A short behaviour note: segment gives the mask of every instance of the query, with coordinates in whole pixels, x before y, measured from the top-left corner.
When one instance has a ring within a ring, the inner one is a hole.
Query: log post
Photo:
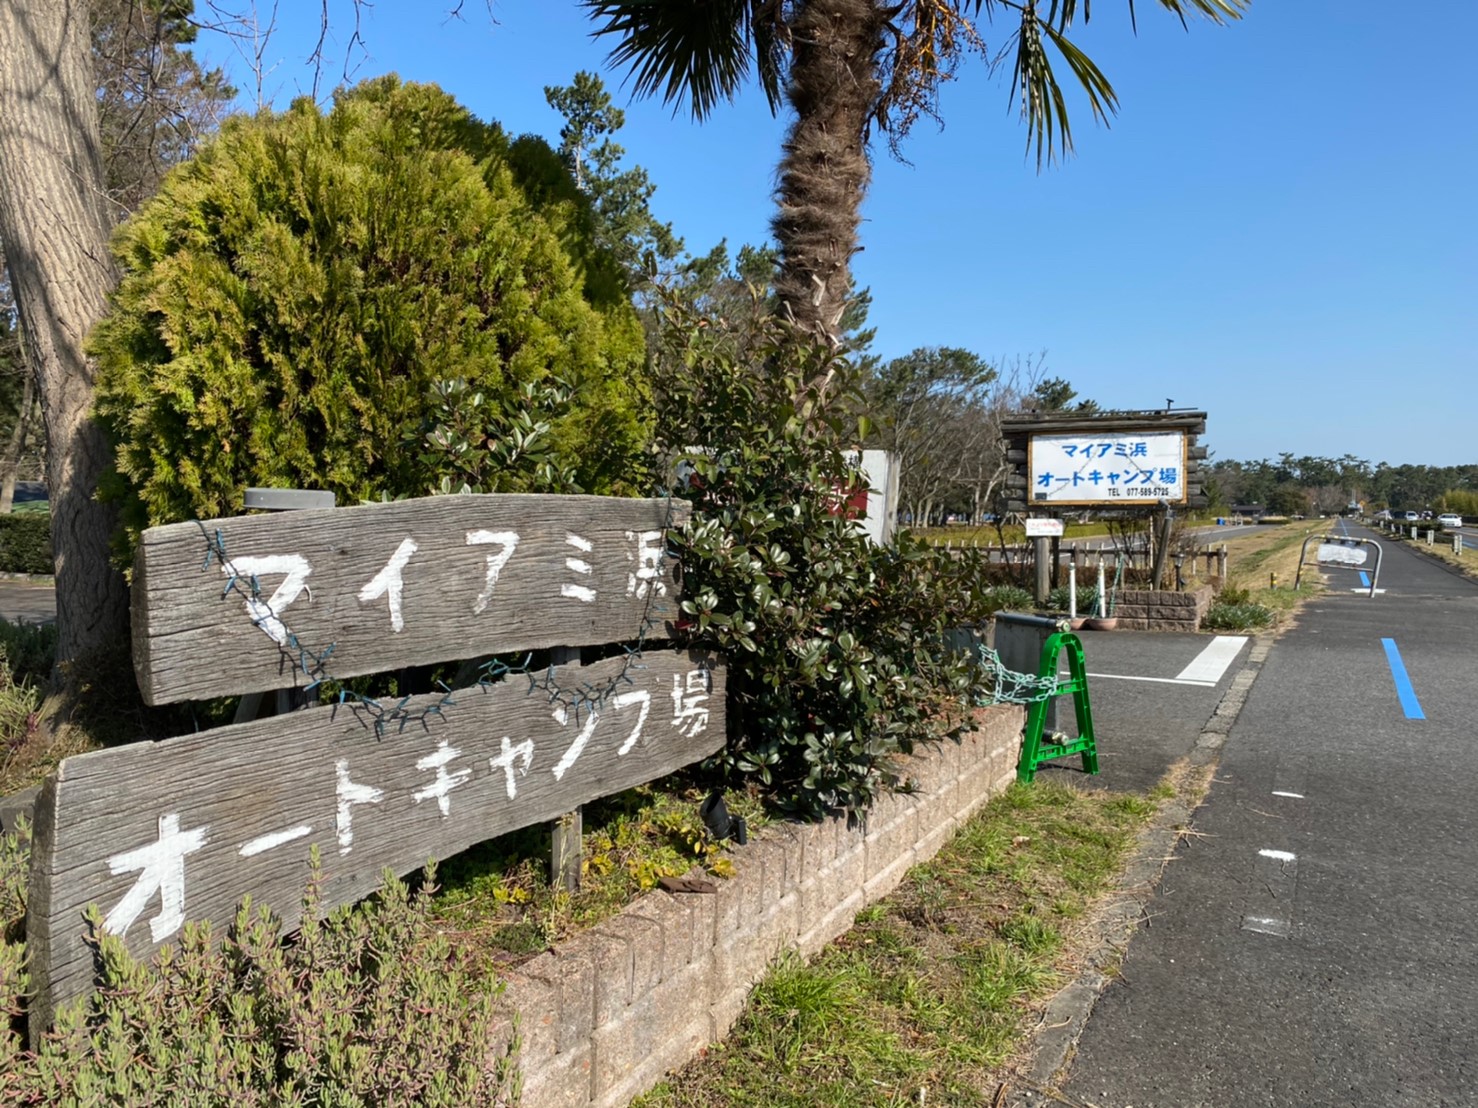
[[[574,894],[580,887],[583,847],[583,825],[582,808],[578,806],[571,811],[562,815],[551,823],[551,857],[550,878],[551,886]],[[555,666],[580,664],[580,648],[558,647],[551,650],[551,663]]]

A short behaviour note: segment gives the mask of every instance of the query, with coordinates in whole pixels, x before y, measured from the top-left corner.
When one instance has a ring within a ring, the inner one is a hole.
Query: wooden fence
[[[678,612],[679,584],[664,532],[687,518],[684,502],[587,497],[458,496],[174,525],[144,532],[134,578],[134,657],[139,686],[150,704],[293,687],[304,689],[364,674],[541,649],[627,643],[615,656],[583,666],[572,662],[529,671],[516,661],[464,666],[461,687],[389,701],[344,694],[337,703],[175,738],[91,753],[64,760],[37,800],[27,925],[34,1032],[49,1025],[57,1006],[90,990],[94,966],[82,914],[91,903],[136,957],[178,937],[186,921],[212,921],[221,932],[244,894],[274,907],[288,931],[296,927],[312,849],[322,858],[324,912],[372,892],[386,867],[401,875],[506,831],[556,818],[588,801],[656,778],[717,751],[725,740],[723,659],[653,648]]]
[[[1069,565],[1075,565],[1079,571],[1080,583],[1088,584],[1082,576],[1083,571],[1096,567],[1102,561],[1111,568],[1121,556],[1128,568],[1148,571],[1152,564],[1152,553],[1148,548],[1104,549],[1070,542],[1057,545],[1054,560],[1054,576]],[[1225,577],[1228,553],[1225,544],[1171,552],[1169,563],[1174,566],[1179,562],[1182,578]],[[944,543],[950,552],[972,550],[989,553],[994,559],[1008,565],[1025,565],[1033,563],[1034,551],[1031,543],[1001,545],[978,540]]]

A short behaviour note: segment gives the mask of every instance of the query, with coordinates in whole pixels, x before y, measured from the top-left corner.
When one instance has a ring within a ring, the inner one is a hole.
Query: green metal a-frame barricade
[[[1045,762],[1075,754],[1081,754],[1083,770],[1091,775],[1099,772],[1082,643],[1074,633],[1056,632],[1048,636],[1043,644],[1037,682],[1044,687],[1051,686],[1051,691],[1030,703],[1017,773],[1018,780],[1025,783],[1032,782],[1038,766]],[[1073,697],[1078,733],[1077,737],[1070,739],[1058,732],[1044,738],[1043,731],[1050,700],[1069,693]],[[1069,678],[1061,681],[1057,680],[1059,657],[1065,648],[1068,655]]]

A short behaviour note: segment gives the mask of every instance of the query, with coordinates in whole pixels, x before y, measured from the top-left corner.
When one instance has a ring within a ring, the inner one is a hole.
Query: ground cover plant
[[[516,1034],[494,1010],[500,986],[485,968],[439,933],[428,916],[435,867],[415,892],[388,873],[377,896],[319,919],[317,858],[309,872],[302,929],[284,942],[279,923],[269,910],[244,902],[220,943],[206,926],[188,925],[180,944],[163,948],[147,965],[131,959],[118,938],[102,933],[100,911],[88,920],[96,941],[99,989],[89,1001],[64,1007],[53,1030],[27,1048],[21,1035],[17,999],[27,988],[20,928],[24,899],[24,830],[0,840],[0,1000],[12,1022],[0,1028],[0,1105],[108,1104],[189,1106],[230,1103],[316,1106],[441,1105],[505,1105],[517,1103]]]
[[[1274,622],[1275,613],[1272,608],[1252,601],[1250,592],[1244,588],[1232,587],[1222,591],[1208,609],[1202,621],[1203,629],[1217,631],[1241,631],[1261,629],[1269,626]]]
[[[1107,889],[1157,803],[1149,797],[1077,789],[1042,780],[1030,786],[1015,785],[984,807],[934,859],[913,869],[895,894],[861,912],[854,928],[808,963],[783,957],[753,992],[749,1006],[730,1037],[636,1102],[639,1108],[691,1106],[985,1104],[999,1090],[999,1069],[1018,1049],[1032,1003],[1060,986],[1071,969],[1093,901]]]
[[[484,843],[449,860],[441,868],[442,888],[431,909],[440,927],[451,939],[494,966],[512,967],[574,933],[613,916],[642,893],[657,887],[663,877],[678,877],[698,867],[720,880],[734,874],[723,845],[708,833],[698,813],[707,791],[693,783],[693,774],[680,774],[583,805],[582,871],[579,888],[573,893],[551,883],[548,828],[533,827]],[[729,791],[724,798],[729,811],[757,831],[768,819],[758,792]]]
[[[34,784],[67,754],[78,752],[82,748],[75,743],[66,744],[59,750],[53,749],[39,718],[42,694],[52,666],[56,637],[55,625],[17,624],[0,619],[0,796],[11,794]]]

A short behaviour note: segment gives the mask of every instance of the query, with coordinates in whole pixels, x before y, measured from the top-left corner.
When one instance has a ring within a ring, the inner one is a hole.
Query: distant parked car
[[[1418,522],[1420,518],[1417,512],[1413,511],[1408,511],[1404,513],[1404,519],[1408,522]]]
[[[1445,513],[1437,517],[1439,525],[1445,529],[1455,529],[1463,526],[1463,516],[1453,513]]]

